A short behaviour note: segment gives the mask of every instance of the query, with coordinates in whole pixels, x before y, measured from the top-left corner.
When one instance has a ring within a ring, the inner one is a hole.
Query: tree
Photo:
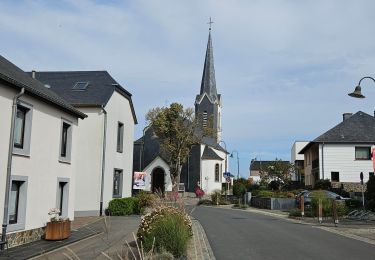
[[[279,185],[280,189],[282,184],[287,184],[291,179],[291,173],[294,168],[294,165],[288,162],[286,162],[276,158],[274,162],[273,160],[266,168],[266,169],[261,172],[261,179],[268,182],[271,181],[281,184]]]
[[[186,162],[193,145],[198,144],[201,138],[208,133],[204,132],[200,138],[196,133],[199,120],[195,118],[193,109],[190,108],[184,109],[182,105],[177,103],[173,103],[168,107],[158,107],[150,110],[146,115],[146,119],[152,126],[153,130],[160,140],[160,150],[162,156],[170,166],[170,175],[172,183],[172,191],[178,191],[178,185],[180,181],[180,177],[183,164]]]

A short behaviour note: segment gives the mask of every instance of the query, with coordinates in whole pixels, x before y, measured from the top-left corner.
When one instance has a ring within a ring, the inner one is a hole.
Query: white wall
[[[134,140],[134,125],[135,125],[129,101],[116,91],[115,91],[107,104],[105,108],[107,112],[106,158],[104,188],[104,195],[103,200],[104,208],[107,207],[109,201],[112,200],[113,188],[113,176],[115,168],[123,170],[123,178],[122,197],[130,197],[132,189],[133,142]],[[124,124],[123,153],[117,153],[117,132],[118,122],[122,122]]]
[[[101,176],[102,174],[102,155],[103,143],[104,121],[104,116],[102,108],[78,108],[81,112],[85,113],[88,117],[81,121],[77,130],[77,141],[76,139],[77,153],[79,157],[78,163],[75,165],[76,181],[76,192],[75,211],[76,216],[93,215],[99,215],[100,203]]]
[[[304,141],[296,141],[293,145],[291,151],[291,162],[293,163],[297,160],[304,160],[304,154],[297,154],[310,142]]]
[[[33,106],[33,110],[31,132],[30,156],[13,155],[12,175],[18,175],[28,177],[25,230],[42,227],[49,219],[48,213],[50,209],[56,207],[57,197],[58,178],[68,178],[70,181],[68,207],[68,218],[74,219],[74,185],[75,181],[73,168],[76,163],[76,132],[78,119],[60,110],[54,106],[45,103],[28,95],[24,95],[19,99]],[[17,93],[15,90],[0,86],[0,117],[3,121],[0,125],[0,163],[1,167],[0,182],[1,187],[0,200],[0,214],[2,220],[4,198],[5,182],[10,126],[12,98]],[[61,128],[62,118],[66,119],[72,122],[72,140],[71,163],[63,163],[59,162],[59,158],[61,135]]]
[[[172,184],[170,176],[170,169],[168,164],[162,159],[158,156],[144,169],[145,170],[143,171],[147,173],[145,181],[146,182],[145,186],[145,191],[151,191],[152,189],[152,176],[151,176],[154,169],[159,168],[163,169],[165,172],[165,191],[172,191]]]
[[[222,183],[225,183],[225,177],[224,179],[223,174],[225,171],[225,160],[201,160],[201,176],[200,180],[201,184],[201,188],[203,189],[206,194],[209,194],[216,190],[222,190]],[[219,172],[220,170],[219,182],[215,182],[215,165],[219,163]],[[224,152],[211,148],[212,149],[222,158],[226,158],[226,154]],[[201,156],[202,156],[204,149],[205,145],[201,145]],[[229,169],[229,164],[228,167]]]
[[[373,164],[373,160],[355,160],[355,146],[372,146],[375,144],[357,144],[359,145],[351,144],[320,144],[319,149],[320,178],[325,178],[331,179],[331,172],[335,171],[339,172],[340,182],[360,182],[360,172],[363,172],[364,176],[364,182],[367,182],[369,177],[369,172],[374,172]],[[324,161],[322,161],[322,153],[324,156]],[[323,163],[324,165],[324,172],[323,169]]]

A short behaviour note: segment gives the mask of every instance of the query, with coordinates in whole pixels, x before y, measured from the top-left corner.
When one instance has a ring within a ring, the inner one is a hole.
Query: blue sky
[[[343,113],[361,110],[372,115],[375,108],[375,90],[373,82],[363,81],[363,91],[368,98],[359,100],[347,97],[362,76],[375,76],[375,50],[374,17],[375,2],[370,0],[355,1],[337,0],[291,1],[285,0],[263,1],[226,1],[222,0],[160,1],[149,0],[131,1],[47,1],[38,0],[21,1],[1,0],[0,5],[0,53],[24,70],[106,70],[128,90],[132,93],[139,122],[136,128],[136,138],[140,136],[145,123],[144,115],[151,108],[177,102],[192,107],[196,95],[199,91],[208,33],[207,21],[211,15],[214,22],[212,35],[213,39],[217,87],[223,98],[223,137],[230,151],[235,150],[239,151],[241,175],[247,176],[250,159],[256,157],[264,160],[278,158],[289,160],[291,146],[295,140],[311,140],[341,121]],[[236,174],[236,161],[231,159],[229,164],[232,172]]]

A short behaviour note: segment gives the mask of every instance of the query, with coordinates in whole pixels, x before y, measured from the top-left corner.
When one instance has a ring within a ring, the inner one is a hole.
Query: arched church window
[[[219,164],[216,164],[215,167],[215,182],[219,182],[220,175],[219,168]]]
[[[207,127],[207,123],[208,117],[207,111],[204,111],[203,114],[203,122],[202,123],[203,127]]]

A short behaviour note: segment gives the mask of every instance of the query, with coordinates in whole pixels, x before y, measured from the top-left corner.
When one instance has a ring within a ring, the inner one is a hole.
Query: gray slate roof
[[[201,158],[204,160],[224,160],[224,159],[220,157],[217,153],[208,146],[206,145]]]
[[[19,88],[24,88],[26,93],[30,95],[38,97],[46,102],[58,107],[63,110],[78,117],[83,119],[88,116],[86,115],[75,108],[68,102],[52,91],[44,86],[41,82],[31,77],[25,72],[5,58],[0,55],[0,79],[1,79]]]
[[[74,106],[78,107],[83,106],[105,106],[115,90],[117,91],[129,101],[135,123],[137,123],[137,120],[131,96],[133,95],[123,88],[119,83],[115,81],[107,71],[52,71],[50,72],[35,72],[35,78],[46,84],[50,85],[51,89],[69,102]],[[74,90],[71,88],[78,82],[89,82],[88,86],[86,90]]]
[[[217,93],[215,75],[214,63],[213,52],[212,42],[211,35],[211,31],[209,31],[209,36],[207,46],[203,73],[202,77],[200,95],[203,95],[205,92],[212,100],[216,100],[218,98]]]
[[[311,146],[315,143],[375,143],[375,118],[359,110],[358,112],[321,135],[305,146],[299,153],[301,154]]]

